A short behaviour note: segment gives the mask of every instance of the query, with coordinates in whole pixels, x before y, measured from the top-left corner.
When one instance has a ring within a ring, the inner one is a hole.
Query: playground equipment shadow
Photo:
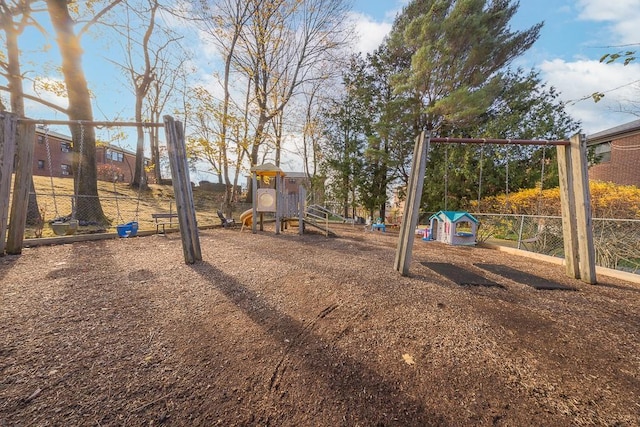
[[[392,268],[398,233],[365,232],[361,226],[339,225],[335,239],[316,233],[240,233],[239,229],[209,229],[200,233],[204,262],[185,265],[179,233],[29,248],[21,255],[0,258],[3,293],[0,302],[0,425],[234,425],[239,426],[456,425],[595,425],[604,420],[613,425],[636,425],[639,418],[640,318],[629,314],[640,312],[640,285],[604,277],[602,285],[590,286],[565,276],[564,267],[488,249],[415,242],[410,277],[402,277]],[[502,265],[576,288],[577,292],[537,290],[483,269],[481,274],[504,287],[460,286],[423,265],[427,262],[443,263],[478,272],[477,264]]]

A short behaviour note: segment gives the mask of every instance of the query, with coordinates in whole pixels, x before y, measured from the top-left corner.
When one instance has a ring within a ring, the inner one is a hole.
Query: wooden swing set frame
[[[34,150],[35,132],[35,124],[59,125],[101,126],[108,127],[120,126],[143,127],[164,127],[170,163],[171,172],[182,240],[185,263],[192,264],[202,260],[199,238],[192,192],[182,123],[174,120],[171,116],[164,116],[164,123],[139,122],[127,122],[48,120],[37,120],[19,117],[15,114],[7,112],[0,112],[0,256],[6,254],[20,254],[22,250],[28,205],[28,200]],[[11,179],[14,168],[14,157],[17,146],[18,151],[17,156],[18,161],[15,168],[14,193],[9,217],[9,200]]]
[[[394,264],[394,269],[404,276],[409,274],[415,230],[419,217],[420,197],[423,189],[429,145],[433,143],[524,145],[555,146],[557,150],[565,261],[567,275],[591,284],[596,284],[595,257],[592,229],[592,217],[589,188],[586,140],[582,135],[577,134],[567,141],[468,138],[432,138],[430,133],[423,131],[415,140],[414,154],[408,187],[405,216],[401,226]]]

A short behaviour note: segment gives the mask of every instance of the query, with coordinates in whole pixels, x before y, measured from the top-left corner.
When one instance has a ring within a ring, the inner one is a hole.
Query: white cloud
[[[622,63],[604,64],[599,62],[603,50],[595,50],[573,55],[574,60],[554,59],[543,60],[537,67],[541,70],[543,79],[560,91],[562,100],[567,103],[566,111],[582,123],[582,133],[591,134],[637,119],[637,118],[621,111],[632,107],[627,100],[637,99],[640,92],[637,82],[640,77],[640,62],[635,62],[623,67]],[[611,46],[635,43],[640,43],[640,38],[636,29],[640,27],[640,0],[574,0],[575,15],[578,20],[589,22],[592,28],[590,34],[593,39],[588,43],[603,46]],[[606,95],[597,104],[590,96],[598,91]],[[604,51],[617,51],[613,47]]]
[[[64,84],[63,80],[52,77],[45,77],[38,80],[40,89],[36,93],[31,85],[24,85],[25,93],[63,108],[68,108],[68,99],[64,90]],[[35,101],[25,100],[26,108],[25,108],[29,115],[35,116],[43,114],[52,113],[54,110],[42,104]],[[59,95],[51,91],[43,88],[49,86],[62,91]]]
[[[352,12],[349,17],[353,22],[357,36],[353,49],[356,52],[369,53],[374,51],[381,44],[385,37],[391,30],[392,24],[387,22],[377,22],[367,15],[359,13]]]
[[[580,8],[579,19],[589,21],[609,23],[609,28],[613,41],[621,44],[640,43],[640,39],[637,30],[640,26],[640,2],[636,0],[578,0],[578,7]]]
[[[638,87],[632,83],[640,78],[640,64],[635,63],[627,66],[620,64],[604,64],[596,60],[582,60],[569,62],[559,59],[544,61],[540,66],[545,80],[562,92],[561,97],[563,101],[567,102],[567,111],[575,118],[582,122],[584,132],[590,134],[633,120],[632,116],[619,112],[620,108],[628,104],[627,100],[638,98]],[[596,92],[603,92],[606,96],[596,104],[590,95]]]

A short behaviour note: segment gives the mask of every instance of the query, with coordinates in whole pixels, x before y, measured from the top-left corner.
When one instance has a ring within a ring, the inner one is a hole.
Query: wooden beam
[[[303,235],[304,231],[304,219],[306,207],[306,190],[304,186],[300,185],[299,187],[298,208],[298,213],[299,217],[298,219],[299,235]]]
[[[414,149],[414,153],[410,178],[407,191],[407,197],[405,214],[401,223],[394,265],[394,269],[399,272],[404,276],[408,276],[412,253],[412,248],[415,236],[415,229],[418,223],[419,217],[419,210],[425,174],[430,138],[430,133],[425,144],[425,132],[423,131],[416,139]]]
[[[576,222],[577,232],[578,249],[580,261],[580,279],[584,282],[591,284],[597,283],[595,268],[595,252],[593,238],[592,213],[588,173],[588,167],[586,141],[579,133],[571,138],[571,171],[573,178],[576,212],[575,218]]]
[[[103,127],[137,127],[141,126],[150,128],[155,127],[162,127],[166,125],[165,123],[145,122],[108,121],[100,121],[78,120],[57,120],[37,119],[21,118],[18,120],[22,123],[48,125],[77,125]]]
[[[190,178],[182,123],[174,120],[172,116],[164,116],[168,151],[178,218],[182,240],[185,263],[192,264],[202,259],[197,223]]]
[[[255,234],[257,233],[257,205],[256,201],[257,197],[257,172],[253,170],[252,175],[252,233]]]
[[[275,224],[275,234],[278,235],[280,234],[280,228],[282,209],[283,204],[282,195],[280,194],[281,188],[281,182],[282,176],[278,172],[275,177],[275,185],[276,201]]]
[[[562,221],[565,263],[566,269],[566,274],[570,277],[580,279],[578,244],[577,232],[575,219],[576,215],[575,210],[575,197],[574,192],[573,177],[570,172],[572,168],[571,148],[566,146],[557,146],[557,153],[560,197]]]
[[[35,125],[27,123],[19,123],[18,128],[18,142],[17,165],[15,170],[14,189],[13,193],[14,195],[11,210],[6,250],[7,254],[21,254],[24,238],[29,201],[29,196],[32,173],[34,151],[35,147],[34,143],[35,139]]]
[[[17,115],[4,112],[0,122],[0,256],[5,255],[5,244],[8,220],[9,216],[9,205],[11,184],[16,144],[17,128]]]
[[[434,137],[430,139],[430,143],[453,143],[476,144],[487,144],[510,145],[525,145],[548,146],[566,146],[570,145],[570,141],[562,140],[553,141],[551,140],[535,140],[513,139],[503,139],[481,138],[464,138]]]

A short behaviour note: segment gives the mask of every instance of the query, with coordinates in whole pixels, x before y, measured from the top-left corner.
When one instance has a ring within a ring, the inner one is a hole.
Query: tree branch
[[[27,94],[23,94],[23,98],[33,101],[62,113],[68,116],[69,112],[68,109],[66,109],[50,102],[34,96]],[[10,93],[10,89],[6,86],[0,85],[0,90]]]
[[[88,31],[91,26],[99,21],[99,19],[120,3],[124,0],[115,0],[99,12],[79,30],[77,37],[80,39],[84,33]]]

